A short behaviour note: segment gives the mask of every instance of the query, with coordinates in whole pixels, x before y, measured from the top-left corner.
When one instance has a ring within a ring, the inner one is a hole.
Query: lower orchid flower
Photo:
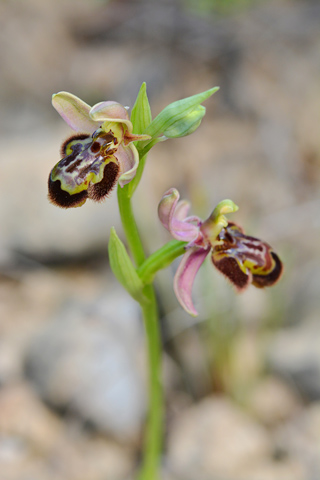
[[[187,216],[191,205],[186,201],[179,201],[180,195],[176,189],[172,188],[163,195],[158,208],[159,217],[162,223],[175,239],[188,242],[185,253],[177,269],[174,280],[174,290],[178,300],[183,308],[191,315],[198,315],[192,301],[191,293],[196,274],[209,253],[213,264],[232,284],[238,292],[243,291],[251,284],[259,288],[271,286],[279,280],[283,269],[281,261],[270,245],[254,237],[245,235],[242,228],[226,219],[225,214],[237,211],[238,207],[230,200],[225,200],[219,203],[207,220],[203,221],[195,216]]]
[[[83,205],[88,198],[98,201],[106,197],[117,183],[123,186],[134,178],[139,162],[138,151],[132,142],[150,139],[149,135],[136,135],[132,133],[132,126],[126,108],[116,102],[110,101],[101,102],[91,107],[77,97],[67,92],[61,92],[52,96],[52,103],[54,107],[71,128],[77,132],[63,143],[61,150],[62,158],[51,171],[48,184],[49,188],[49,198],[51,202],[63,208],[77,207]]]

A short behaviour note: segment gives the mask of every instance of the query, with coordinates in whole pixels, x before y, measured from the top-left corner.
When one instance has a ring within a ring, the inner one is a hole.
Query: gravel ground
[[[320,153],[319,142],[320,7],[316,1],[270,1],[229,15],[199,14],[178,2],[55,0],[0,3],[1,83],[0,238],[0,480],[127,480],[133,478],[139,462],[146,405],[143,331],[139,311],[113,279],[107,261],[107,241],[111,224],[121,233],[115,194],[101,205],[87,203],[84,208],[63,212],[47,202],[47,175],[59,158],[59,146],[70,132],[50,106],[50,94],[62,90],[72,91],[90,103],[111,98],[131,107],[142,80],[146,81],[154,115],[169,102],[220,84],[221,90],[206,103],[207,113],[198,131],[189,137],[160,144],[151,153],[134,205],[148,251],[153,251],[169,238],[155,215],[162,192],[175,185],[192,203],[194,213],[205,218],[220,199],[232,198],[241,208],[234,218],[251,234],[270,242],[284,259],[285,273],[278,286],[267,292],[252,288],[238,297],[208,263],[203,267],[193,291],[200,314],[195,321],[182,312],[172,292],[173,268],[160,273],[156,285],[161,303],[167,416],[167,432],[163,463],[163,480],[310,480],[320,478],[320,364],[317,339],[320,335],[319,214]]]

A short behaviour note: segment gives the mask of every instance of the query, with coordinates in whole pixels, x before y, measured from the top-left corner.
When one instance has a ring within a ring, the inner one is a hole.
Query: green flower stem
[[[121,219],[125,235],[127,240],[128,246],[132,254],[134,261],[138,267],[144,262],[146,258],[141,240],[134,216],[131,202],[128,189],[130,183],[122,188],[118,185],[118,202],[120,214]]]
[[[185,253],[185,247],[187,243],[182,241],[172,240],[156,251],[147,258],[140,266],[137,270],[139,276],[144,284],[147,284],[152,282],[155,274],[161,269],[165,268],[173,262],[176,258]]]
[[[145,142],[139,142],[143,144],[148,143],[144,146],[138,145],[137,147],[141,160],[144,156],[145,157],[152,147],[158,143],[165,141],[168,139],[166,136],[162,136],[154,139],[150,142],[149,140],[149,143]]]
[[[144,440],[144,456],[142,466],[140,471],[139,480],[160,480],[159,470],[163,439],[164,409],[164,405],[162,379],[162,348],[157,303],[153,285],[146,285],[143,290],[144,296],[147,300],[144,302],[140,303],[142,309],[146,336],[148,360],[149,365],[148,378],[149,409]]]
[[[149,411],[146,425],[143,462],[138,480],[160,480],[159,468],[163,437],[163,419],[164,415],[162,382],[161,379],[161,352],[162,348],[157,305],[154,289],[152,285],[146,285],[143,290],[143,299],[139,302],[142,310],[146,334],[148,365],[149,369],[148,376]],[[130,199],[127,189],[130,184],[122,188],[118,186],[118,197],[120,214],[128,245],[137,267],[141,266],[145,260],[145,254],[134,216]]]
[[[132,181],[128,184],[128,187],[123,187],[129,189],[127,190],[128,194],[128,197],[131,198],[140,181],[144,168],[147,159],[147,155],[143,155],[145,156],[140,156],[139,166],[138,167],[136,175]],[[139,153],[139,149],[137,147],[138,151]]]

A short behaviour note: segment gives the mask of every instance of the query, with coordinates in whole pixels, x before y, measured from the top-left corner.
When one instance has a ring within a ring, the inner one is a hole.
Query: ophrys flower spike
[[[225,215],[236,211],[237,207],[230,199],[219,203],[207,220],[203,221],[198,216],[189,216],[189,202],[179,200],[180,196],[176,189],[168,190],[159,204],[159,217],[174,238],[148,256],[145,252],[134,213],[132,198],[143,174],[148,152],[158,143],[192,134],[200,125],[206,111],[202,103],[207,100],[217,91],[217,87],[170,103],[153,119],[145,85],[142,84],[129,119],[127,108],[114,101],[100,102],[92,107],[77,97],[67,92],[61,92],[53,96],[52,103],[56,110],[74,131],[73,135],[62,144],[61,159],[52,170],[49,177],[49,199],[59,207],[66,208],[82,206],[88,198],[98,202],[107,196],[117,184],[119,212],[125,237],[124,243],[112,227],[109,239],[109,253],[110,267],[119,281],[140,305],[146,333],[149,407],[147,418],[143,460],[138,480],[160,480],[160,463],[163,439],[164,410],[161,363],[162,357],[159,315],[153,280],[158,271],[169,266],[176,258],[183,256],[174,278],[174,290],[183,308],[192,315],[197,314],[192,302],[191,293],[194,279],[202,263],[209,254],[215,267],[228,278],[238,291],[242,291],[251,283],[258,287],[270,286],[278,280],[283,268],[278,256],[268,244],[245,234],[240,227],[226,219]]]
[[[282,262],[269,244],[254,237],[245,235],[242,228],[226,219],[225,214],[235,212],[239,208],[230,200],[225,200],[219,203],[208,219],[203,222],[197,216],[188,216],[190,205],[185,201],[179,201],[180,195],[176,189],[172,188],[165,193],[160,202],[158,210],[160,220],[176,240],[182,240],[188,242],[185,253],[177,269],[174,280],[174,290],[178,300],[184,309],[191,315],[198,315],[192,301],[191,292],[195,277],[198,271],[208,254],[210,254],[213,264],[232,284],[239,292],[244,291],[250,283],[259,288],[270,286],[278,281],[282,272]]]
[[[118,182],[122,187],[134,178],[139,162],[138,152],[132,141],[144,141],[151,138],[147,135],[136,135],[132,133],[133,128],[128,115],[126,108],[116,102],[110,101],[101,102],[91,107],[77,97],[67,92],[61,92],[52,96],[52,105],[73,130],[77,133],[64,142],[61,149],[62,158],[51,171],[49,178],[49,199],[55,204],[63,208],[77,207],[83,205],[88,198],[99,201],[106,197]]]

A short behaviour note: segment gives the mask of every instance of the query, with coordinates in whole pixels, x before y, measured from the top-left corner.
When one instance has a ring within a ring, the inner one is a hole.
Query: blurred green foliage
[[[252,6],[267,0],[184,0],[186,6],[192,10],[195,10],[199,13],[215,13],[224,15],[226,14],[239,13],[239,11],[242,11]]]

